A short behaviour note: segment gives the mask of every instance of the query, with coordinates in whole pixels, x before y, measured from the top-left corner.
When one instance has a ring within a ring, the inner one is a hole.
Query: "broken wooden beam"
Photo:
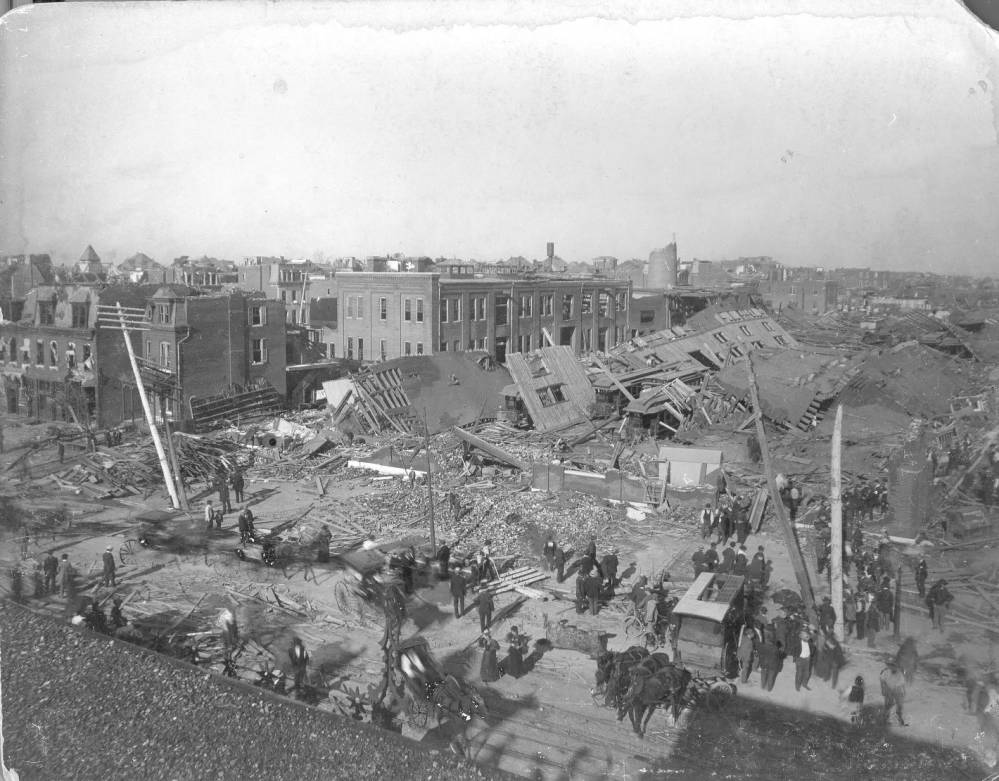
[[[530,465],[515,456],[500,448],[456,426],[453,430],[458,438],[478,449],[497,460],[515,467],[523,471],[530,470]]]

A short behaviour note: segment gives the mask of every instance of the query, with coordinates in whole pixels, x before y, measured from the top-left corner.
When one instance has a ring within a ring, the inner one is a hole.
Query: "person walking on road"
[[[465,611],[465,599],[467,588],[466,580],[463,571],[459,569],[456,569],[451,572],[450,583],[450,591],[452,599],[455,618],[461,618]]]
[[[74,594],[73,568],[68,558],[68,554],[63,553],[58,566],[57,576],[60,588],[60,596],[73,598]]]
[[[46,594],[54,594],[56,591],[57,575],[59,565],[59,561],[50,550],[43,561],[43,570],[44,590]]]
[[[888,723],[893,708],[901,726],[908,726],[904,719],[903,710],[906,692],[904,676],[894,662],[889,662],[880,675],[881,690],[884,698],[884,724]]]
[[[490,628],[495,605],[492,593],[488,588],[484,588],[478,593],[477,605],[480,623],[480,632]]]
[[[925,598],[926,594],[925,584],[928,577],[928,567],[924,556],[921,556],[915,571],[915,580],[918,592],[920,598]]]
[[[112,550],[112,546],[107,546],[102,558],[103,569],[102,574],[102,586],[116,587],[116,566]]]
[[[799,642],[794,657],[796,670],[795,681],[795,690],[799,692],[801,688],[810,689],[808,685],[811,675],[814,650],[810,633],[806,630],[801,630],[799,637]]]
[[[599,575],[592,575],[586,577],[584,585],[584,592],[589,606],[590,614],[594,616],[597,615],[599,607],[599,600],[601,591],[602,579]]]
[[[245,479],[241,470],[242,469],[236,469],[232,476],[231,481],[234,496],[237,503],[242,503],[244,500]]]

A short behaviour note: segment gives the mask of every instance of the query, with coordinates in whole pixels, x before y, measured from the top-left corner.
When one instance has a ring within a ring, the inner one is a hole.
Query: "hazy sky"
[[[996,36],[953,2],[921,3],[920,17],[899,15],[913,3],[797,3],[811,13],[780,15],[771,1],[739,18],[724,18],[732,4],[697,1],[662,19],[658,4],[543,6],[500,4],[115,3],[26,6],[3,18],[0,53],[0,253],[45,252],[71,262],[91,243],[104,260],[121,260],[139,250],[166,264],[178,255],[365,255],[395,252],[495,259],[512,255],[541,257],[548,239],[567,260],[643,257],[676,234],[681,258],[771,255],[789,265],[853,265],[976,273],[999,272],[999,55]]]

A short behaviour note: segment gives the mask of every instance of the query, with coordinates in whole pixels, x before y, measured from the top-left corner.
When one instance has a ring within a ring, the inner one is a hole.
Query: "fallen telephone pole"
[[[788,552],[806,610],[812,620],[816,618],[814,596],[803,557],[792,525],[787,515],[777,487],[771,463],[769,449],[766,438],[755,373],[753,369],[751,356],[747,355],[745,362],[753,407],[758,414],[755,423],[771,500]]]
[[[831,600],[836,613],[834,632],[837,641],[843,641],[843,588],[842,565],[843,537],[841,483],[841,453],[843,409],[841,404],[837,409],[832,441],[831,464],[831,555],[830,569],[831,577]]]

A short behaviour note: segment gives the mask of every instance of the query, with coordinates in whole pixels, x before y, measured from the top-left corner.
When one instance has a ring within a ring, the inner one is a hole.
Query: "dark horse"
[[[604,704],[608,707],[617,707],[627,685],[621,686],[623,672],[625,679],[628,670],[648,657],[649,653],[646,649],[640,646],[632,646],[622,652],[609,651],[600,655],[597,660],[597,669],[595,677],[597,694],[603,689],[604,695]]]
[[[626,694],[634,685],[637,680],[647,679],[664,669],[673,667],[667,654],[658,652],[649,655],[627,669],[622,669],[616,677],[612,677],[610,686],[614,686],[617,694],[615,704],[618,710],[617,720],[622,721],[631,704]]]
[[[685,668],[669,665],[651,675],[641,676],[633,676],[631,684],[624,698],[627,704],[632,725],[635,732],[639,737],[643,737],[648,723],[652,715],[658,707],[671,707],[674,724],[679,717],[684,695],[692,679],[691,673]]]

